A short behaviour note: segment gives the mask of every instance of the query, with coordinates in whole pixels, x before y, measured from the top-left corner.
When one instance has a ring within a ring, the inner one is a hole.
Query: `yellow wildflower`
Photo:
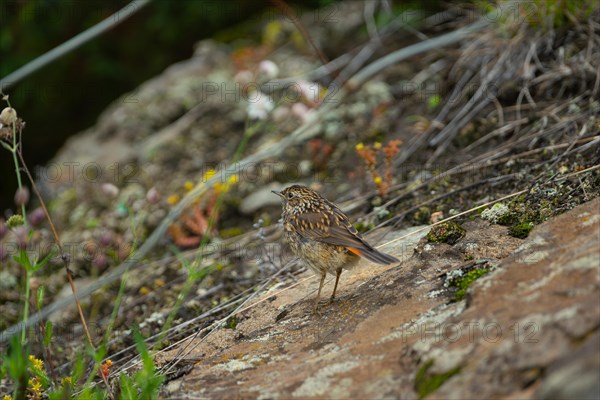
[[[382,143],[380,142],[375,142],[373,146],[374,148],[374,149],[378,150],[381,149],[382,145]]]
[[[379,176],[378,176],[374,178],[374,182],[376,186],[380,186],[382,183],[382,178]]]
[[[71,386],[73,385],[72,380],[73,379],[70,376],[62,378],[61,383],[64,386]]]
[[[172,195],[171,195],[167,198],[167,202],[169,205],[173,205],[178,203],[180,199],[180,198],[178,195],[174,194]]]
[[[8,395],[4,395],[2,400],[13,400],[12,396]]]
[[[234,184],[238,182],[238,176],[236,175],[231,175],[228,179],[228,183],[233,185]]]
[[[29,355],[29,360],[34,369],[41,370],[43,369],[43,360],[39,359],[32,355]]]
[[[227,183],[225,183],[217,182],[213,187],[216,192],[221,193],[225,193],[229,191],[230,189],[230,185]]]
[[[186,181],[183,186],[186,191],[189,191],[193,189],[194,187],[194,183],[190,181]]]
[[[356,148],[357,151],[360,151],[364,149],[364,145],[361,141],[361,143],[358,143],[355,148]]]
[[[204,174],[202,178],[202,182],[205,182],[215,175],[216,175],[216,171],[213,169],[208,169]]]
[[[27,389],[30,393],[28,396],[29,399],[41,399],[42,390],[42,386],[37,377],[34,377],[29,379],[28,383],[28,387]]]
[[[142,295],[146,295],[150,293],[151,291],[151,289],[146,286],[142,286],[138,291],[139,294]]]

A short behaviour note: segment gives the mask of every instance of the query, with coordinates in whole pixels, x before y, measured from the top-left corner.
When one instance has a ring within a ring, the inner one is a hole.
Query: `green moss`
[[[427,207],[420,207],[415,213],[413,217],[413,219],[416,223],[423,224],[428,224],[431,216],[431,210]]]
[[[468,289],[475,280],[486,274],[490,271],[490,268],[481,268],[477,269],[474,269],[468,272],[461,277],[453,280],[450,285],[458,288],[454,295],[454,301],[459,301],[465,298]]]
[[[430,97],[429,97],[427,101],[427,106],[429,110],[429,111],[433,111],[440,105],[443,100],[441,96],[439,95],[434,95]]]
[[[464,236],[466,232],[464,228],[457,223],[453,222],[447,222],[442,224],[435,226],[431,229],[427,235],[428,241],[438,243],[447,243],[453,245]]]
[[[497,218],[497,220],[498,224],[508,226],[512,224],[516,221],[518,220],[518,216],[513,212],[509,212]]]
[[[234,315],[227,320],[225,327],[226,329],[230,329],[235,330],[237,326],[238,322],[238,320],[237,316]]]
[[[533,227],[545,221],[551,217],[559,214],[571,208],[568,201],[568,196],[572,189],[571,187],[558,185],[547,189],[534,188],[528,196],[524,194],[517,197],[508,205],[509,211],[502,215],[497,220],[497,224],[509,226],[509,235],[519,238],[526,238]]]
[[[376,226],[372,223],[365,223],[359,222],[353,225],[356,228],[358,232],[363,233],[367,232],[374,228]]]
[[[509,228],[509,234],[514,237],[519,238],[526,238],[531,230],[533,229],[534,225],[532,222],[527,222],[523,223],[520,223],[513,225]]]
[[[222,229],[219,231],[219,235],[224,239],[233,237],[238,236],[244,233],[243,229],[239,227],[232,227],[230,228],[226,228]]]
[[[457,367],[451,370],[441,374],[428,374],[427,372],[435,361],[433,359],[428,361],[420,367],[415,376],[415,389],[421,399],[436,391],[445,382],[450,378],[460,372],[460,367]]]

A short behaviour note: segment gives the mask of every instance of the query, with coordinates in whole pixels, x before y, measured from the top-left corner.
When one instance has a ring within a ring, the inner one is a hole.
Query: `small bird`
[[[327,273],[335,274],[336,278],[332,296],[330,302],[334,299],[339,279],[343,269],[350,269],[357,264],[361,256],[373,262],[384,265],[399,262],[397,258],[380,252],[367,243],[350,222],[347,216],[334,204],[315,191],[307,187],[299,185],[293,185],[280,192],[271,191],[282,198],[283,211],[282,216],[285,236],[294,254],[302,260],[317,274],[321,276],[319,288],[315,304],[315,311],[318,310],[320,295]]]

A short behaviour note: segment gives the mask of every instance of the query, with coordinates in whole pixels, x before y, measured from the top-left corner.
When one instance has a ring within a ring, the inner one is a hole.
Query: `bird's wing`
[[[349,221],[348,219],[337,207],[333,206],[326,212],[305,212],[291,219],[291,222],[301,236],[320,242],[344,247],[349,251],[359,256],[363,256],[371,261],[384,265],[400,261],[396,257],[380,252],[364,240],[360,234]]]
[[[340,210],[336,208],[332,208],[326,212],[306,212],[296,216],[291,222],[294,226],[299,234],[305,238],[329,244],[347,247],[362,247],[366,245],[360,234],[354,227]]]

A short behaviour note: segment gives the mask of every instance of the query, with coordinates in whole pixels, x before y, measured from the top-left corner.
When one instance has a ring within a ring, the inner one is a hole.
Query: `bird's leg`
[[[319,303],[321,291],[326,277],[326,271],[323,271],[321,274],[320,284],[319,287],[318,292],[315,303],[315,312],[318,312]]]
[[[336,278],[332,295],[330,301],[331,303],[334,299],[335,295],[338,284],[338,282],[342,272],[342,268],[338,268],[336,272]]]

